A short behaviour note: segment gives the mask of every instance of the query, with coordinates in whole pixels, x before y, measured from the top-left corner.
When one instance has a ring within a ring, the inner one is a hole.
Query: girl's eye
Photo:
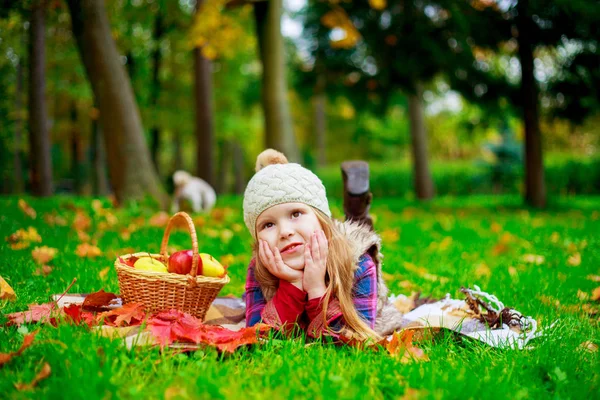
[[[274,224],[270,222],[266,222],[268,223],[264,223],[262,226],[262,229],[266,229],[272,227],[273,225]]]
[[[295,218],[297,218],[301,216],[303,214],[299,211],[295,211],[292,213],[292,217]]]

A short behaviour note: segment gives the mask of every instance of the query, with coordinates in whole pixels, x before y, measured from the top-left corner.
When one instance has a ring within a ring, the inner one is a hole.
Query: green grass
[[[384,238],[384,270],[391,292],[409,294],[413,290],[438,298],[448,293],[454,298],[462,298],[459,287],[476,285],[498,296],[504,303],[536,318],[542,327],[558,319],[556,326],[545,338],[537,339],[530,351],[499,350],[448,334],[420,344],[432,361],[405,365],[387,354],[325,345],[306,346],[302,340],[271,340],[262,345],[237,351],[234,355],[220,355],[213,348],[186,354],[149,348],[125,349],[118,340],[109,340],[89,332],[86,328],[71,326],[0,327],[0,353],[17,350],[26,331],[41,329],[32,347],[0,369],[0,398],[211,398],[398,398],[404,396],[418,398],[600,398],[600,353],[584,351],[579,345],[588,340],[600,345],[599,315],[589,316],[581,307],[592,302],[582,298],[600,285],[586,277],[600,274],[600,197],[574,197],[554,200],[546,212],[524,209],[518,196],[443,198],[423,204],[401,199],[375,199],[372,209],[377,228]],[[75,276],[78,280],[70,292],[118,291],[113,255],[131,251],[158,251],[164,228],[151,227],[148,221],[155,211],[136,204],[122,210],[108,210],[119,220],[115,226],[103,230],[106,218],[93,210],[90,199],[61,197],[42,200],[29,198],[25,199],[38,213],[34,221],[19,210],[16,196],[1,199],[0,234],[4,238],[22,228],[34,226],[42,238],[42,245],[59,249],[49,276],[36,276],[30,249],[12,250],[4,239],[0,245],[0,273],[18,293],[17,302],[0,302],[2,314],[26,309],[28,304],[46,302],[51,294],[62,292]],[[231,281],[220,294],[242,295],[251,236],[246,232],[241,213],[241,197],[220,198],[219,203],[220,217],[206,216],[204,225],[198,224],[200,250],[218,256],[232,254]],[[78,207],[93,219],[89,234],[105,254],[99,258],[80,258],[74,253],[80,240],[71,225]],[[44,360],[50,364],[53,373],[32,392],[18,392],[13,383],[31,381]],[[172,233],[170,244],[179,249],[189,248],[189,238],[184,230]],[[52,226],[45,222],[44,215],[53,213],[67,218],[68,226]],[[527,254],[544,256],[544,262],[536,266],[523,260]],[[576,266],[568,265],[569,256],[578,251],[582,262]],[[335,200],[332,205],[334,216],[341,216],[341,203]],[[224,230],[234,232],[231,240],[221,237]],[[103,279],[99,272],[108,267],[108,273]],[[121,234],[129,226],[130,236]]]

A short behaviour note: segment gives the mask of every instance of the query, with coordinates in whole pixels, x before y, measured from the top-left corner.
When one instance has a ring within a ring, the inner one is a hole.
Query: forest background
[[[198,1],[132,0],[84,1],[32,0],[20,2],[3,1],[0,11],[0,176],[3,193],[106,195],[113,192],[119,202],[149,194],[163,203],[172,188],[170,177],[176,169],[185,169],[209,181],[221,193],[241,193],[252,173],[255,155],[267,146],[282,150],[292,159],[317,170],[334,196],[342,194],[339,163],[353,158],[370,161],[374,195],[430,198],[436,194],[521,193],[530,205],[545,207],[548,194],[596,194],[600,192],[599,131],[599,99],[600,75],[598,49],[600,7],[597,2],[525,0],[417,1],[268,1],[212,0]]]

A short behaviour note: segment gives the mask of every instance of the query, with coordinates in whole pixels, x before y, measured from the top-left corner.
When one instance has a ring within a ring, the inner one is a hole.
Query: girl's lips
[[[285,247],[281,250],[281,254],[290,254],[295,252],[299,250],[302,245],[301,243],[294,243]]]

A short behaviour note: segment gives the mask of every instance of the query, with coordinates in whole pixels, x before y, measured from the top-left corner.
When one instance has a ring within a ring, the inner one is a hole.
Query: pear
[[[144,271],[161,272],[167,272],[167,268],[165,264],[151,257],[140,257],[134,264],[134,268],[140,270]]]

